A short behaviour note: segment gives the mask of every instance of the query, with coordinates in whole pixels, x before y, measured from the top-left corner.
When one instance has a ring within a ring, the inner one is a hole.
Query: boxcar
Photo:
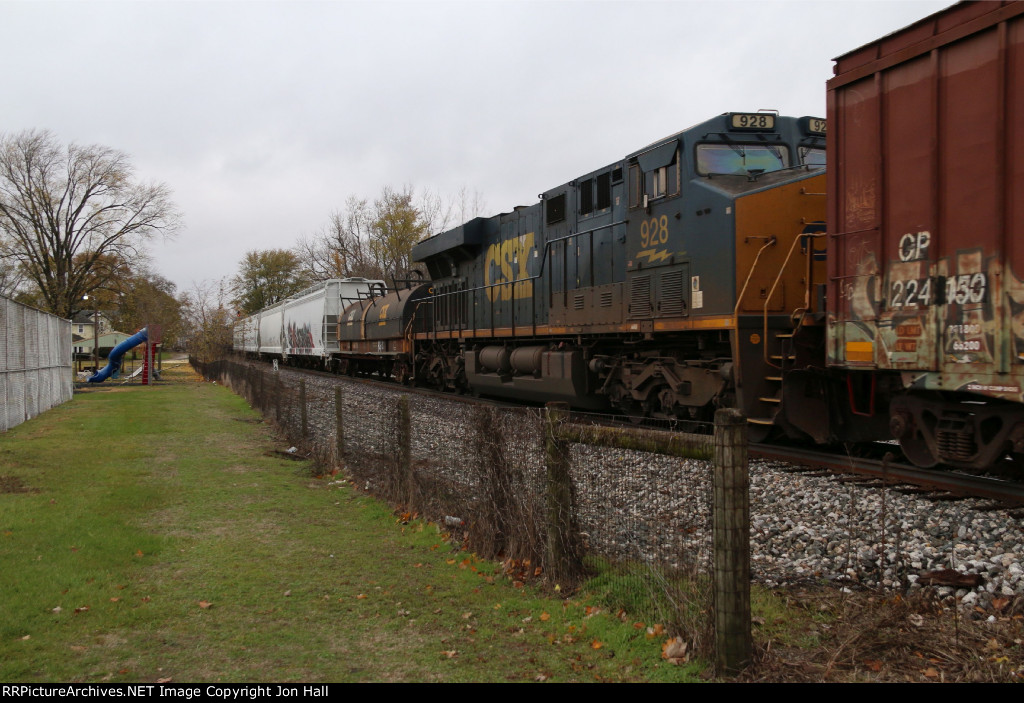
[[[868,423],[883,419],[915,463],[984,467],[1008,451],[1024,451],[1024,155],[1024,2],[961,3],[837,58],[827,95],[829,173],[828,192],[829,254],[827,357],[829,367],[847,371],[847,409]],[[812,412],[830,414],[824,406]]]

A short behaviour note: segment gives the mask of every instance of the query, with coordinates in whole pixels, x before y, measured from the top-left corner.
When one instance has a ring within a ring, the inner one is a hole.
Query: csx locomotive
[[[793,343],[795,329],[821,319],[824,276],[825,120],[760,113],[726,113],[654,143],[604,167],[544,192],[538,203],[488,218],[478,218],[416,244],[412,258],[425,265],[431,281],[372,295],[373,281],[337,316],[331,313],[290,321],[275,312],[267,317],[273,329],[260,331],[271,343],[256,342],[253,322],[239,323],[244,346],[301,363],[311,358],[340,372],[380,374],[450,390],[536,401],[562,400],[580,408],[613,409],[632,415],[671,418],[687,422],[710,420],[716,406],[738,406],[762,434],[773,427],[781,404],[782,372],[800,361],[801,347]]]

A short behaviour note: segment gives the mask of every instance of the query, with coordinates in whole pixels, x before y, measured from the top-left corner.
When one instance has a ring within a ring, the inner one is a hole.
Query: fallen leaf
[[[212,603],[204,600],[203,601],[199,601],[198,604],[201,609],[208,609],[212,607]]]
[[[115,603],[119,601],[121,599],[118,597],[111,597],[109,601]]]
[[[923,673],[925,677],[932,678],[936,678],[939,676],[939,672],[933,667],[928,667]]]
[[[871,671],[875,672],[879,672],[882,667],[882,662],[879,660],[872,660],[864,660],[864,665],[868,667]]]
[[[291,595],[291,593],[290,589],[284,592],[284,597],[290,597]]]
[[[165,678],[158,678],[155,682],[161,684],[165,683],[169,683],[173,680],[170,676]]]
[[[457,651],[455,650],[446,650],[441,652],[443,654],[448,658],[453,658],[457,655]]]
[[[367,598],[366,594],[358,594],[356,597],[356,599],[365,599]],[[430,588],[429,585],[428,588]]]
[[[462,614],[462,618],[464,619],[468,619],[472,617],[472,612],[466,612]]]
[[[666,640],[662,646],[662,658],[675,665],[679,665],[688,661],[687,644],[679,636]]]
[[[656,624],[651,627],[647,628],[647,635],[650,637],[656,637],[661,636],[665,632],[663,624]]]
[[[604,644],[596,639],[594,639],[591,644],[591,648],[597,650],[602,648]]]
[[[86,612],[90,611],[89,610],[89,606],[85,605],[87,606],[83,606],[76,608],[75,607],[74,613],[76,614]]]
[[[550,614],[546,612],[542,612],[540,616],[539,617],[540,620],[545,622],[549,620],[551,616],[550,615]]]

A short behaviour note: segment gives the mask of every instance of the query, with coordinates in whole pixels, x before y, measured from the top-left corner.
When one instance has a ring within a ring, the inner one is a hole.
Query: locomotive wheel
[[[428,379],[428,384],[432,387],[440,392],[445,392],[447,388],[446,379],[446,371],[444,361],[437,357],[431,364]]]

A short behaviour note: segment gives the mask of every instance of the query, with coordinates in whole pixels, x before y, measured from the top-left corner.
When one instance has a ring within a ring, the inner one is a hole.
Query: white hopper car
[[[337,324],[343,310],[356,301],[385,293],[384,281],[359,278],[323,280],[274,305],[236,322],[234,328],[234,351],[265,358],[279,358],[291,365],[321,367],[327,366],[332,356],[340,351]]]

